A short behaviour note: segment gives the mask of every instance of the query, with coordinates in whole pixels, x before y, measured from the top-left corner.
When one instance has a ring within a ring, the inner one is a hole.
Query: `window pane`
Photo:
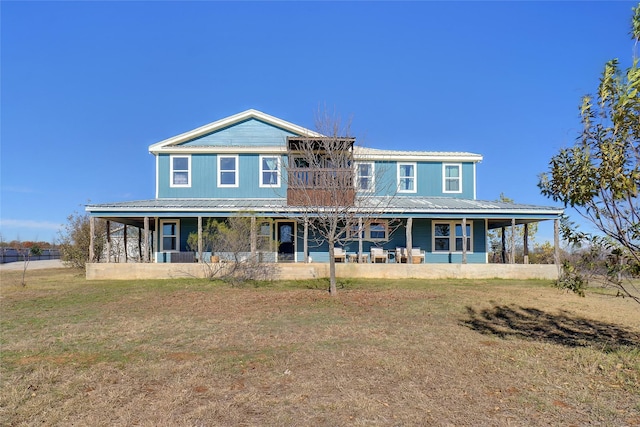
[[[457,166],[446,166],[445,169],[445,176],[448,177],[456,178],[459,177],[459,167]]]
[[[221,184],[226,185],[235,185],[235,172],[221,172]]]
[[[186,157],[173,157],[173,169],[176,170],[182,170],[180,171],[188,170],[188,158]]]
[[[174,223],[164,223],[162,229],[162,231],[163,235],[168,236],[172,236],[176,234],[176,224]]]
[[[262,162],[262,167],[263,171],[276,171],[277,169],[277,158],[273,157],[263,157]]]
[[[235,157],[221,157],[220,160],[220,169],[223,170],[228,171],[233,170],[234,172],[236,168],[235,165]]]
[[[434,230],[435,232],[435,236],[446,236],[446,237],[450,236],[450,225],[448,224],[435,224]]]
[[[435,241],[435,251],[449,251],[449,238],[436,238]]]
[[[359,180],[359,188],[363,190],[369,190],[371,187],[371,182],[370,178],[365,177],[361,177]]]
[[[173,184],[176,185],[187,185],[189,184],[188,179],[188,172],[174,172],[173,177]]]
[[[400,176],[403,177],[413,177],[413,165],[401,165],[400,168]]]
[[[365,163],[358,165],[359,175],[360,176],[364,177],[368,177],[371,176],[371,164]]]
[[[277,173],[275,172],[263,172],[262,176],[263,182],[263,184],[268,184],[272,185],[273,184],[277,184]]]
[[[446,191],[456,192],[460,190],[459,185],[459,181],[457,180],[447,179],[446,182]]]
[[[382,223],[372,223],[370,226],[370,238],[375,239],[385,239],[386,237],[386,228],[384,224]]]
[[[163,250],[167,251],[168,250],[177,250],[176,243],[176,238],[174,237],[165,237],[167,236],[163,237]]]

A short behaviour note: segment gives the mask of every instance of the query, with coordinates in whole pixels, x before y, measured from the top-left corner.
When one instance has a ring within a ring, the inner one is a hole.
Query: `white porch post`
[[[303,253],[304,261],[305,263],[309,263],[308,247],[308,230],[309,226],[308,222],[308,218],[305,218],[303,226]]]
[[[197,258],[200,263],[204,262],[203,255],[203,239],[202,220],[202,216],[198,216],[197,221],[198,243],[198,254]]]
[[[407,261],[408,265],[413,263],[412,250],[412,225],[413,219],[414,218],[410,217],[407,220],[406,231]]]
[[[515,263],[515,231],[516,222],[515,218],[512,218],[511,223],[511,228],[512,232],[511,239],[511,256],[510,263],[513,264]]]
[[[252,216],[250,220],[250,243],[251,259],[255,261],[257,258],[256,259],[257,253],[257,236],[256,221],[256,217]]]
[[[124,262],[127,263],[128,261],[127,235],[127,225],[125,224],[123,224],[123,228],[124,252]]]
[[[524,264],[529,264],[528,240],[528,231],[529,231],[528,227],[528,223],[525,223],[524,226],[523,247],[524,260],[523,261]]]
[[[462,244],[462,264],[467,264],[467,235],[466,231],[467,219],[463,217],[462,222],[462,239],[463,237]]]
[[[145,216],[144,219],[144,232],[143,236],[144,244],[144,254],[143,259],[145,263],[149,262],[149,217]]]
[[[111,223],[108,219],[106,222],[106,263],[110,263],[111,259],[111,240],[110,225]]]
[[[359,263],[363,262],[363,236],[364,232],[363,227],[363,221],[362,217],[358,217],[358,253],[357,258]]]
[[[92,215],[89,220],[90,235],[89,256],[89,262],[94,262],[95,256],[95,251],[94,247],[95,241],[95,219]]]

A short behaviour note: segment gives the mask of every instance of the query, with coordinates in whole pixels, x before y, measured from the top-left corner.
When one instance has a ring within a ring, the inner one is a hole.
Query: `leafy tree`
[[[573,239],[591,239],[590,244],[609,251],[609,255],[618,257],[618,266],[625,266],[626,273],[637,271],[640,264],[640,212],[638,202],[638,191],[640,183],[640,70],[638,64],[637,51],[634,51],[632,65],[624,71],[616,58],[605,64],[596,96],[583,96],[580,112],[583,129],[573,147],[563,149],[551,159],[548,172],[542,174],[538,185],[544,195],[573,208],[597,228],[605,238],[590,236],[584,233],[569,235]],[[636,46],[640,38],[640,4],[633,9],[631,34]]]
[[[62,261],[66,265],[71,267],[84,269],[87,262],[99,261],[104,251],[106,244],[106,221],[99,219],[95,221],[95,227],[94,248],[97,259],[93,260],[89,260],[89,250],[91,242],[90,227],[90,218],[88,214],[80,214],[76,212],[68,216],[67,223],[60,232],[59,238],[60,242],[59,247]]]

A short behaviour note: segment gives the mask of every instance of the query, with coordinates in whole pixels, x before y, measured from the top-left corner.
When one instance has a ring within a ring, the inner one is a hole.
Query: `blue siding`
[[[462,193],[443,193],[443,162],[417,162],[417,172],[416,193],[397,193],[397,197],[450,197],[470,199],[474,199],[474,167],[472,162],[462,163]],[[380,195],[393,193],[398,185],[397,180],[397,162],[375,162],[376,186],[376,193]],[[412,163],[411,161],[401,163]]]
[[[285,144],[287,136],[297,136],[297,135],[256,119],[252,118],[195,139],[182,144],[182,146],[245,146],[249,145],[272,146],[280,146]]]
[[[274,188],[261,188],[259,180],[260,176],[260,158],[258,154],[238,155],[238,171],[239,187],[218,187],[217,154],[191,154],[191,175],[192,179],[191,186],[174,188],[170,187],[170,156],[166,154],[160,154],[158,163],[159,171],[159,198],[271,198],[286,197],[286,187]]]

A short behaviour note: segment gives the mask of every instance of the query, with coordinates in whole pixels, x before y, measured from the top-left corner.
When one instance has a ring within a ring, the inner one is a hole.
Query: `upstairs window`
[[[260,187],[280,187],[280,156],[260,156]]]
[[[416,193],[416,163],[398,163],[398,192],[403,193]]]
[[[365,162],[356,164],[357,170],[357,186],[358,190],[363,191],[367,191],[371,192],[374,191],[374,163],[370,162]]]
[[[461,178],[461,164],[443,164],[443,193],[462,193]]]
[[[170,158],[170,170],[171,180],[170,187],[190,187],[191,179],[191,156],[183,156],[171,155]]]
[[[218,156],[218,187],[238,187],[238,156]]]

